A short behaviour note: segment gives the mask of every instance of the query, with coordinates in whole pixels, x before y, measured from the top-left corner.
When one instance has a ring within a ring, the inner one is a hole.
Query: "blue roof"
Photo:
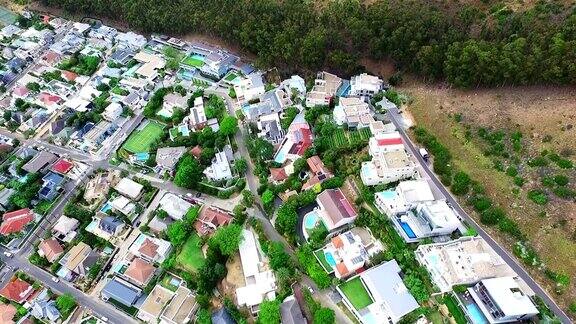
[[[128,307],[132,306],[138,299],[141,293],[141,291],[122,281],[119,281],[116,277],[113,280],[107,283],[102,292],[104,295],[117,301]]]
[[[58,174],[51,171],[45,175],[42,179],[44,182],[45,186],[52,187],[56,187],[60,185],[64,180],[63,176]]]

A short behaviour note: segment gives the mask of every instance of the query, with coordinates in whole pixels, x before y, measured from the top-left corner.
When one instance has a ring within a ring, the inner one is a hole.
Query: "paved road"
[[[458,203],[443,185],[419,153],[418,150],[409,138],[399,120],[401,117],[397,108],[388,110],[388,115],[402,137],[408,150],[418,161],[421,164],[422,168],[430,178],[441,193],[445,196],[446,200],[450,203],[466,222],[476,229],[478,233],[491,247],[497,253],[502,257],[505,262],[509,264],[514,271],[519,275],[534,292],[542,298],[558,318],[564,323],[572,323],[570,319],[548,294],[512,256],[503,248],[485,231],[475,221]]]
[[[20,269],[28,275],[39,281],[56,293],[61,294],[68,293],[72,295],[78,304],[91,310],[100,318],[107,317],[110,323],[124,324],[127,323],[136,323],[136,321],[113,307],[113,306],[104,302],[97,298],[92,297],[75,288],[69,283],[62,280],[56,283],[52,279],[51,274],[31,264],[22,256],[15,256],[12,258],[7,258],[2,254],[0,258],[8,266],[13,269]],[[5,273],[3,278],[10,278],[10,272],[7,276]]]

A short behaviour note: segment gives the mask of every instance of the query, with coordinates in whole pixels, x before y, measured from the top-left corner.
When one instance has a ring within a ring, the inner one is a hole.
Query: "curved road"
[[[431,180],[446,199],[461,216],[464,220],[468,222],[490,246],[518,275],[535,293],[541,297],[557,317],[564,323],[572,323],[571,319],[565,313],[555,302],[550,296],[510,254],[503,248],[485,231],[476,222],[459,204],[444,186],[429,167],[422,157],[417,149],[408,136],[399,120],[401,117],[397,108],[388,110],[388,115],[402,137],[408,150],[418,161]]]

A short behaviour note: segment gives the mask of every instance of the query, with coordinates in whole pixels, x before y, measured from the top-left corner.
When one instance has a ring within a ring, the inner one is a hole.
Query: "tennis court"
[[[148,152],[152,143],[154,143],[157,139],[161,137],[164,127],[162,124],[152,121],[148,121],[144,126],[134,131],[127,140],[122,147],[127,151],[133,153],[137,153]]]
[[[194,67],[200,67],[204,65],[204,62],[205,58],[199,55],[195,55],[197,54],[186,57],[182,62],[183,64]]]
[[[4,26],[12,24],[16,21],[17,17],[18,16],[14,13],[3,7],[0,7],[0,26]]]

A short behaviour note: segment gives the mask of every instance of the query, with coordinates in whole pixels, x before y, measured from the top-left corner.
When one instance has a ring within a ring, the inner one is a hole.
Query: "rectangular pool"
[[[481,311],[476,304],[468,304],[466,306],[468,314],[473,324],[487,324],[488,322],[487,320]]]

